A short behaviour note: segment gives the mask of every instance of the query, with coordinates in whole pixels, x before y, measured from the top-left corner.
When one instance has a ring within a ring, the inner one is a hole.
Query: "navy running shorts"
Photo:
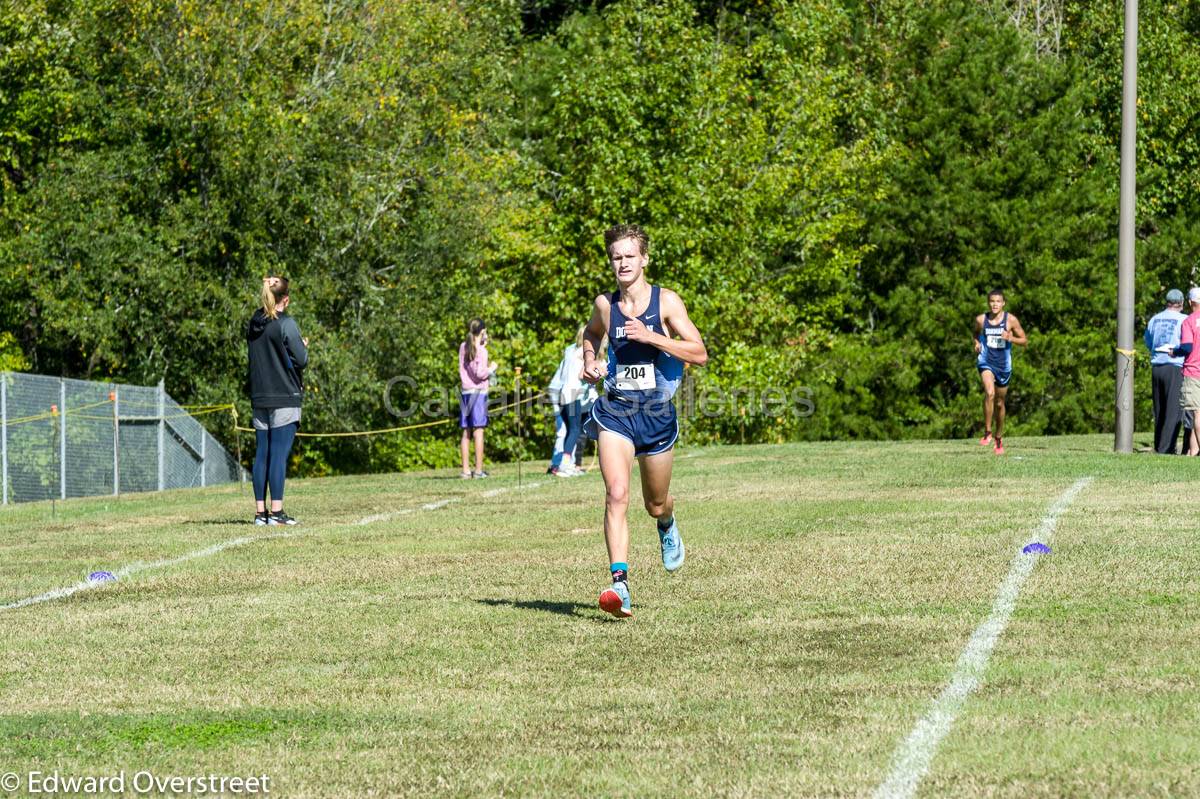
[[[1000,370],[988,365],[979,365],[977,368],[980,373],[986,370],[991,372],[994,376],[996,385],[1000,387],[1007,387],[1012,375],[1011,370],[1007,371]]]
[[[596,401],[592,408],[590,416],[598,428],[597,433],[605,430],[617,434],[633,443],[636,456],[653,455],[668,451],[674,446],[679,434],[678,418],[674,405],[669,401],[651,403],[639,405],[610,400],[607,396]]]

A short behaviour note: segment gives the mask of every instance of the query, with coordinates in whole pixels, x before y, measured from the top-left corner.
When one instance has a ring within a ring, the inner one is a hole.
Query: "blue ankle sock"
[[[626,562],[615,562],[610,565],[610,570],[613,582],[627,581],[628,571],[628,566]]]

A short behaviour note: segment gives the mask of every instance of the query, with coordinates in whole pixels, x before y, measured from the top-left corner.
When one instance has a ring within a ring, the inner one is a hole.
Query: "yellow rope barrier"
[[[21,417],[14,419],[7,420],[7,426],[14,426],[18,424],[52,418],[56,414],[51,414],[49,411],[44,413],[25,417]]]
[[[198,416],[231,410],[234,405],[228,404],[213,406],[191,406],[205,408],[194,412],[168,415],[160,417],[156,415],[147,418],[170,420],[181,418]],[[104,405],[110,404],[112,400],[98,402],[67,409],[64,415],[75,418],[107,421],[111,421],[113,417],[84,414],[83,411]],[[33,415],[8,420],[7,424],[11,427],[19,424],[51,419],[60,415],[56,405],[53,410]]]
[[[231,410],[232,406],[227,405],[189,413],[172,414],[162,416],[152,415],[135,417],[139,420],[153,421],[164,420],[169,420],[183,418],[190,418],[203,415]],[[112,415],[104,416],[77,414],[70,414],[77,418],[93,420],[112,421]],[[129,421],[130,417],[120,417],[120,421]]]
[[[387,434],[425,428],[452,423],[453,417],[397,427],[361,431],[329,432],[298,432],[296,436],[309,437],[357,437]],[[191,405],[176,406],[191,412],[161,416],[153,415],[144,418],[168,420],[229,411],[233,416],[233,429],[237,432],[254,433],[255,428],[238,426],[236,407],[232,402],[221,404]],[[85,415],[82,411],[113,403],[112,396],[106,400],[68,409],[65,414],[76,418],[111,422],[113,416]],[[56,407],[53,411],[8,420],[7,424],[11,426],[54,418],[59,415]],[[548,395],[546,391],[496,408],[496,412],[507,410],[523,403],[530,403]],[[159,403],[141,403],[122,400],[121,407],[157,408]]]
[[[448,418],[425,423],[400,427],[363,431],[336,432],[324,433],[313,433],[297,432],[296,436],[311,437],[356,437],[383,434],[434,426],[451,422],[453,418]],[[235,430],[242,432],[256,432],[255,428],[250,428],[235,426]]]
[[[209,404],[199,404],[177,405],[175,406],[186,410],[195,409],[227,409],[231,407],[231,403],[211,403]],[[134,407],[157,408],[158,402],[140,402],[123,398],[119,401],[122,407]]]
[[[59,412],[55,404],[52,410],[29,416],[10,419],[6,422],[10,426],[28,422],[50,419],[58,416]],[[82,405],[77,408],[69,408],[64,415],[71,416],[78,416],[85,419],[79,412],[85,410],[108,404],[112,400],[104,400],[104,401]]]
[[[231,403],[226,405],[218,406],[213,406],[206,409],[193,411],[189,413],[163,417],[168,419],[173,418],[179,418],[183,416],[199,416],[214,413],[232,410],[233,406]]]
[[[332,432],[324,433],[312,433],[298,432],[296,436],[311,437],[357,437],[386,434],[436,426],[454,422],[453,416],[448,418],[422,423],[397,427],[363,431]],[[513,402],[495,409],[497,411],[502,411],[514,407],[519,404],[534,401],[547,395],[546,391],[536,395]],[[256,432],[254,428],[237,426],[235,421],[235,430],[242,432]]]

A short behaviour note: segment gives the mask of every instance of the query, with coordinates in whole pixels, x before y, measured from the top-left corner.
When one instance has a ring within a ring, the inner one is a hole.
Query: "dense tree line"
[[[487,318],[503,385],[544,386],[596,293],[610,288],[600,237],[612,222],[640,221],[654,236],[650,277],[681,292],[714,357],[686,380],[690,440],[967,436],[978,413],[969,324],[988,288],[1003,287],[1032,339],[1019,357],[1010,406],[1013,433],[1096,432],[1112,428],[1122,12],[1119,4],[1082,0],[938,0],[930,4],[848,0],[459,0],[455,2],[348,0],[32,0],[0,9],[0,368],[165,385],[180,401],[245,403],[242,322],[252,310],[262,274],[285,273],[294,283],[293,313],[312,342],[306,430],[360,430],[428,420],[454,407],[455,347],[469,316]],[[1200,280],[1200,6],[1152,0],[1141,4],[1138,244],[1140,318],[1158,311],[1164,289]],[[309,439],[298,450],[299,467],[312,474],[450,463],[455,456],[448,428],[437,427],[367,439]],[[543,450],[550,420],[529,411],[520,428],[529,451]],[[519,453],[516,419],[502,418],[492,436],[502,458]],[[214,433],[230,441],[229,421],[207,417]],[[391,410],[411,407],[422,414],[401,420]],[[1148,399],[1139,404],[1139,426],[1148,424]]]

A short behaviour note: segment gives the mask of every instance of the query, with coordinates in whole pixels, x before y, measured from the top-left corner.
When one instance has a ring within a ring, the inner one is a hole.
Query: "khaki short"
[[[1200,378],[1188,377],[1184,376],[1180,395],[1181,403],[1181,407],[1186,410],[1200,410]]]

